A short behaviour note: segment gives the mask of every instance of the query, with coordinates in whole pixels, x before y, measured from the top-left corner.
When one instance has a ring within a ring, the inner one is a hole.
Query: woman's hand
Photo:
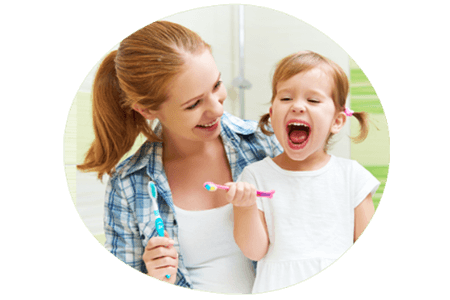
[[[226,200],[230,203],[237,207],[248,207],[252,206],[256,204],[256,188],[254,185],[244,182],[230,182],[225,184],[226,186],[230,187],[226,195]]]
[[[176,250],[173,246],[175,242],[170,238],[166,230],[165,232],[165,236],[161,237],[157,236],[150,239],[146,247],[143,255],[143,259],[146,266],[148,272],[147,274],[153,277],[173,284],[175,283],[178,266],[178,254]],[[166,275],[170,275],[170,278],[167,278]]]

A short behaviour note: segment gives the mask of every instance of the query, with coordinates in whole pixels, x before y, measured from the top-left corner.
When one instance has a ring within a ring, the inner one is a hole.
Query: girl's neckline
[[[277,164],[275,163],[271,157],[267,157],[263,160],[265,161],[273,168],[278,172],[283,174],[287,174],[290,176],[314,176],[319,175],[327,171],[334,162],[335,160],[335,156],[330,154],[330,158],[328,162],[322,167],[320,169],[307,171],[296,171],[286,170],[282,168]]]

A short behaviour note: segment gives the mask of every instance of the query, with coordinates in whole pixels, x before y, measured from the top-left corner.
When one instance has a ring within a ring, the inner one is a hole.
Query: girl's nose
[[[305,111],[305,106],[302,101],[295,101],[292,106],[291,109],[292,112],[297,113],[304,113]]]

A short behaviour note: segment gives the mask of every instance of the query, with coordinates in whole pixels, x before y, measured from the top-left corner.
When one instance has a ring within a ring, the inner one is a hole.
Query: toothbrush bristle
[[[217,188],[214,184],[210,182],[206,182],[204,185],[205,188],[209,191],[215,191]]]

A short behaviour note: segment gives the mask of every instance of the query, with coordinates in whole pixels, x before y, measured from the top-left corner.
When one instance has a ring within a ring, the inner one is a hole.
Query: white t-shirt
[[[251,292],[255,277],[255,272],[251,260],[245,257],[235,242],[233,235],[233,228],[234,220],[232,203],[227,205],[213,209],[198,211],[190,211],[184,210],[175,206],[175,211],[179,228],[180,253],[183,257],[185,265],[189,273],[194,289],[212,292],[230,294],[247,294]]]
[[[354,227],[354,209],[366,198],[369,193],[373,195],[379,186],[379,181],[369,172],[356,161],[336,157],[332,155],[329,162],[322,169],[311,171],[287,171],[280,168],[270,157],[246,167],[238,180],[256,185],[258,190],[269,191],[273,189],[275,193],[272,199],[264,198],[257,198],[258,208],[264,212],[268,230],[270,243],[268,252],[264,258],[258,262],[255,283],[253,289],[253,293],[275,290],[298,283],[316,274],[328,266],[341,256],[347,249],[353,245]]]

